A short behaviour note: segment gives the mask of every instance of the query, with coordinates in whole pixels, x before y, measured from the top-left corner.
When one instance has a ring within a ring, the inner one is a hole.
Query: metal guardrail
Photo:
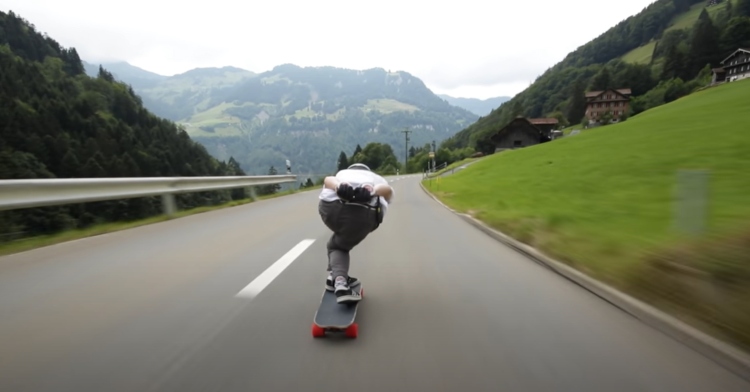
[[[174,195],[182,193],[211,191],[285,183],[296,182],[297,175],[267,175],[263,176],[227,176],[205,177],[158,177],[42,179],[0,180],[0,211],[25,208],[52,206],[75,203],[111,200],[153,196],[162,196],[165,213],[171,215],[176,209]],[[255,194],[251,187],[251,194]]]

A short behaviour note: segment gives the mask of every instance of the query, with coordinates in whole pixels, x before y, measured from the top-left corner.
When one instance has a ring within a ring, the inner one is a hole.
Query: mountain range
[[[353,70],[331,67],[301,67],[286,63],[259,74],[234,67],[198,68],[173,76],[160,75],[123,62],[99,64],[83,62],[88,75],[96,76],[101,66],[134,89],[148,109],[158,115],[181,124],[192,138],[205,146],[212,155],[223,160],[234,157],[246,172],[253,174],[265,174],[271,166],[279,167],[287,159],[292,159],[295,173],[306,175],[327,173],[335,169],[340,151],[349,152],[370,142],[388,143],[397,151],[406,151],[404,129],[410,130],[409,146],[422,146],[433,141],[440,142],[476,121],[483,112],[487,114],[506,97],[484,100],[439,96],[430,91],[420,79],[406,72],[390,72],[383,69]]]

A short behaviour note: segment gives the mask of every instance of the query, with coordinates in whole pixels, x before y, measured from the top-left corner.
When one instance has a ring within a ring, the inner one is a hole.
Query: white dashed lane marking
[[[313,239],[305,239],[299,243],[258,276],[244,288],[235,295],[238,297],[252,299],[254,298],[280,274],[316,240]]]

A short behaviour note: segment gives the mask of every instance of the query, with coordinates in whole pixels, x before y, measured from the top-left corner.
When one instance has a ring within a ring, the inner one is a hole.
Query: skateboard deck
[[[356,317],[359,304],[364,297],[361,283],[351,289],[355,292],[359,293],[362,298],[361,300],[350,304],[340,304],[336,302],[336,297],[333,291],[324,290],[318,310],[316,311],[312,327],[312,333],[314,337],[323,337],[327,331],[334,332],[344,332],[347,337],[356,338],[358,333],[358,326],[354,321]]]

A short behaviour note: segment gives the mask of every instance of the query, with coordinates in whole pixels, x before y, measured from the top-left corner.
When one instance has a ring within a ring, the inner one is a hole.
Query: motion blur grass
[[[622,123],[588,130],[578,135],[523,149],[503,152],[487,157],[456,174],[443,178],[439,185],[434,181],[424,181],[424,185],[446,204],[459,211],[466,213],[593,276],[672,312],[677,316],[750,348],[750,233],[750,139],[750,79],[707,89],[640,114]],[[709,208],[704,236],[694,238],[675,230],[673,223],[675,200],[676,172],[681,169],[703,169],[709,172]]]

